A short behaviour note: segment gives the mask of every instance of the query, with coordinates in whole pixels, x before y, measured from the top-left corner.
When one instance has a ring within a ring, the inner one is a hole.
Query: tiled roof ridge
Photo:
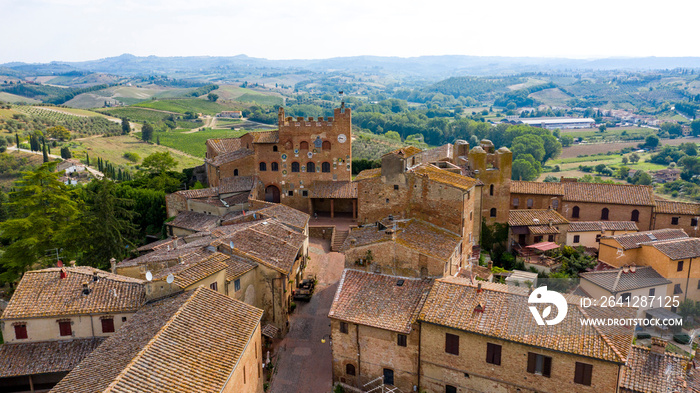
[[[284,274],[288,274],[289,272],[279,267],[275,266],[254,255],[248,253],[239,249],[234,248],[236,253],[242,254],[246,257],[247,257],[258,263],[277,271]],[[234,252],[233,249],[232,252]]]
[[[113,380],[104,391],[104,393],[110,392],[123,378],[126,374],[137,361],[141,359],[147,350],[151,348],[162,332],[163,332],[168,328],[174,319],[185,310],[186,307],[192,300],[204,287],[197,287],[179,307],[178,309],[149,340],[147,344],[142,347],[141,349],[121,371]]]
[[[266,233],[257,230],[254,228],[258,225],[254,225],[246,229],[266,237],[274,239],[279,242],[280,241],[285,245],[296,248],[295,246],[290,243],[286,240],[280,237],[276,237]],[[284,225],[279,224],[282,226]]]
[[[89,266],[77,266],[71,267],[53,267],[37,270],[28,271],[24,274],[37,274],[49,272],[58,272],[65,268],[69,274],[80,274],[92,279],[94,272],[98,272],[98,277],[101,279],[106,279],[117,282],[137,284],[143,284],[146,282],[140,279],[121,275],[105,271]],[[91,270],[90,274],[84,270]]]
[[[641,245],[660,245],[669,244],[677,242],[679,242],[700,241],[700,238],[692,237],[684,237],[682,238],[667,239],[651,241],[639,243]]]
[[[677,358],[680,360],[686,360],[688,361],[692,359],[690,358],[678,353],[666,351],[664,354],[665,356],[669,356]],[[651,351],[651,348],[649,347],[637,344],[633,344],[632,347],[634,349],[643,350],[649,352]]]
[[[622,275],[623,271],[624,270],[620,269],[619,270],[612,288],[612,289],[614,293],[617,289],[619,282],[621,278],[621,273]]]

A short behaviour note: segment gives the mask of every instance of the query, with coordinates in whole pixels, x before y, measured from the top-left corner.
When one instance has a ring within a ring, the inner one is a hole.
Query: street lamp
[[[330,334],[325,334],[321,339],[321,343],[325,344],[327,340],[328,341],[330,342],[328,343],[332,345],[332,338]]]

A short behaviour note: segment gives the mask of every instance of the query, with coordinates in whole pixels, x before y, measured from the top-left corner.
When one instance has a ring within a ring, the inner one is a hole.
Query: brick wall
[[[663,229],[668,228],[677,229],[679,228],[684,230],[689,236],[696,237],[700,237],[700,230],[697,230],[697,225],[691,225],[691,220],[696,219],[700,221],[700,217],[696,215],[669,214],[663,213],[654,213],[654,220],[653,229]],[[673,224],[672,221],[673,217],[678,219],[678,224]]]
[[[187,199],[183,196],[173,193],[166,195],[166,210],[168,218],[176,216],[179,212],[183,211],[187,211]]]
[[[456,262],[457,258],[453,257],[448,260],[443,260],[417,252],[409,248],[391,241],[388,241],[350,249],[345,252],[345,267],[370,272],[409,277],[439,277],[456,274],[457,269]],[[357,261],[367,258],[367,251],[371,251],[373,258],[373,262],[369,264],[365,262],[361,264]]]
[[[444,392],[447,384],[458,387],[458,392],[578,392],[584,393],[603,392],[616,393],[619,366],[617,364],[510,342],[473,334],[435,325],[423,323],[421,327],[422,332],[421,343],[421,389],[433,392]],[[527,372],[528,351],[552,357],[551,378]],[[575,367],[576,361],[593,365],[593,377],[591,387],[574,383]],[[501,366],[485,363],[487,343],[502,345]],[[445,353],[445,332],[460,336],[459,355]]]
[[[608,215],[608,221],[631,221],[633,210],[639,210],[639,221],[636,223],[640,231],[651,230],[651,223],[653,206],[623,205],[595,203],[573,202],[566,201],[562,203],[562,208],[560,212],[568,221],[601,221],[602,209],[607,208],[609,212]],[[579,208],[579,218],[573,217],[574,206]]]

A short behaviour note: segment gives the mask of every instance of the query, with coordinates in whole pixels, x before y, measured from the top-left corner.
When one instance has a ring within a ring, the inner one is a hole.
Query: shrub
[[[684,333],[678,333],[680,334],[676,334],[673,336],[673,340],[678,343],[686,345],[690,343],[691,339],[691,338],[688,334]]]
[[[639,339],[647,339],[651,337],[652,336],[648,333],[642,332],[638,333],[637,332],[636,338]]]
[[[141,160],[138,154],[131,152],[127,152],[123,154],[123,157],[130,161],[135,163]]]

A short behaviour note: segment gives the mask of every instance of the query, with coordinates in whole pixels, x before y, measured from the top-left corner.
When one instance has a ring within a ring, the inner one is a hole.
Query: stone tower
[[[468,168],[475,178],[479,179],[484,184],[482,188],[481,208],[482,216],[489,224],[495,222],[504,223],[508,221],[510,202],[510,186],[512,171],[512,152],[505,147],[495,150],[494,144],[489,140],[483,139],[479,145],[471,149],[468,154]],[[465,149],[465,144],[468,150],[469,145],[464,143],[455,145],[455,150]]]

